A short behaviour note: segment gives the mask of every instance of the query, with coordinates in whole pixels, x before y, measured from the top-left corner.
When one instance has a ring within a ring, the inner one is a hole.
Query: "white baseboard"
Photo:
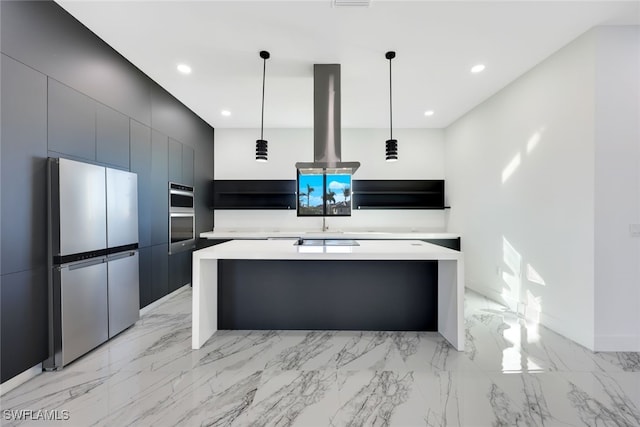
[[[183,292],[189,288],[190,284],[189,283],[177,289],[171,293],[140,309],[140,315],[141,317],[156,308],[163,303],[167,301],[167,300],[181,292]]]
[[[42,373],[42,362],[33,367],[0,384],[0,395],[3,395],[8,392],[23,384],[33,378]]]
[[[615,336],[607,335],[596,335],[595,340],[595,351],[620,352],[640,352],[640,336],[634,335],[619,335]]]

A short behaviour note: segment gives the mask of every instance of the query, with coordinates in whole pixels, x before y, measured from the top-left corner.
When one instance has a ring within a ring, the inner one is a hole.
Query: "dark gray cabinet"
[[[151,163],[151,129],[135,120],[130,120],[130,150],[131,172],[138,173],[138,206],[139,226],[138,230],[140,247],[151,246]]]
[[[129,124],[129,118],[126,116],[112,109],[101,104],[97,104],[96,111],[96,153],[98,162],[123,168],[128,170],[130,166],[129,137],[130,139]]]
[[[151,124],[150,88],[154,83],[138,69],[53,1],[1,1],[2,13],[0,14],[2,34],[2,52],[31,67],[91,97],[146,124]]]
[[[48,355],[48,321],[47,284],[46,267],[0,276],[0,329],[1,339],[0,346],[3,350],[1,368],[1,383],[44,360]]]
[[[195,250],[198,250],[213,246],[230,241],[232,239],[212,239],[198,238],[196,241],[196,245]]]
[[[169,256],[169,292],[172,292],[181,287],[191,282],[192,251],[186,251],[173,254]]]
[[[153,294],[152,269],[152,247],[146,247],[144,248],[139,248],[139,281],[140,303],[141,308],[153,302]]]
[[[152,188],[151,201],[151,244],[155,245],[164,243],[168,243],[168,137],[153,129],[152,136],[151,159],[151,184]]]
[[[178,183],[183,184],[182,179],[182,169],[183,165],[182,160],[182,144],[178,141],[172,138],[169,138],[169,181]]]
[[[459,251],[461,250],[461,240],[458,236],[458,238],[452,238],[448,239],[444,238],[438,239],[422,239],[423,241],[434,244],[451,249]]]
[[[182,149],[182,184],[194,186],[194,152],[193,148],[183,144]]]
[[[96,157],[96,102],[90,98],[50,78],[48,78],[48,150],[73,157],[95,161]]]
[[[169,265],[168,244],[164,244],[160,245],[152,246],[152,269],[151,276],[152,284],[151,301],[155,301],[165,296],[169,293],[169,282],[168,278],[169,274]]]
[[[1,259],[1,274],[5,274],[32,269],[46,264],[46,159],[47,155],[46,130],[46,77],[39,73],[3,55],[2,59],[1,82],[2,89],[1,128],[2,143],[0,148],[2,192],[1,204],[2,208],[1,225],[2,250]]]

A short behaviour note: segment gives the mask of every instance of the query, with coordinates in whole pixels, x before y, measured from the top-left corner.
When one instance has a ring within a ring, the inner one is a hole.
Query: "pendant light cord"
[[[264,114],[264,108],[265,88],[265,84],[266,64],[266,58],[263,58],[263,81],[262,96],[262,100],[261,121],[261,134],[260,139],[263,140],[263,134]]]
[[[392,113],[392,64],[392,60],[393,59],[389,58],[389,78],[390,98],[389,104],[390,106],[390,139],[393,139],[393,134]]]

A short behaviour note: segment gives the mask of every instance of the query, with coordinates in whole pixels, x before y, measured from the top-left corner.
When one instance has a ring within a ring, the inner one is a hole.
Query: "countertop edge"
[[[459,234],[447,232],[403,232],[347,231],[334,232],[310,231],[210,231],[200,233],[200,238],[211,239],[255,240],[274,238],[290,238],[294,239],[298,238],[313,239],[355,239],[378,240],[396,240],[429,239],[456,239],[461,237]]]

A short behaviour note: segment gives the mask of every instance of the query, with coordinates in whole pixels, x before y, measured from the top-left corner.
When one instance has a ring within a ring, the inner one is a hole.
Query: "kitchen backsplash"
[[[354,210],[351,217],[326,218],[326,224],[329,230],[364,230],[443,231],[447,229],[446,225],[448,210],[374,210],[360,211]],[[297,217],[295,210],[215,210],[214,215],[215,229],[236,230],[322,230],[322,217]]]

